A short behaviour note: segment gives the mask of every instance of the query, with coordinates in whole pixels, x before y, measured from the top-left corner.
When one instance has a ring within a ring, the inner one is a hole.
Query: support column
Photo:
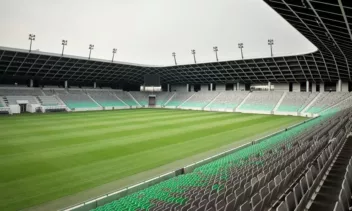
[[[320,92],[324,92],[325,90],[325,85],[322,81],[322,83],[320,83]]]
[[[316,83],[312,83],[312,92],[316,92]]]
[[[210,91],[213,91],[213,83],[210,83]]]
[[[342,82],[340,78],[337,83],[337,92],[341,92],[342,90]]]
[[[309,81],[306,81],[306,92],[309,92]]]
[[[170,84],[167,84],[167,92],[170,92]]]
[[[186,87],[186,92],[189,92],[189,84],[187,84]]]
[[[239,82],[237,82],[236,89],[238,92],[240,90],[240,86]]]
[[[33,79],[30,79],[30,87],[33,87]]]
[[[64,83],[64,87],[67,88],[68,88],[68,81],[65,81]]]
[[[271,91],[271,82],[268,82],[268,91]]]
[[[96,89],[96,82],[94,82],[94,86],[93,84],[94,89]]]

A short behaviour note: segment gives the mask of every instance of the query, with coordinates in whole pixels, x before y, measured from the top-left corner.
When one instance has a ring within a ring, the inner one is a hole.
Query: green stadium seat
[[[187,197],[184,197],[188,189],[206,187],[210,186],[214,191],[218,192],[225,188],[223,184],[213,184],[212,179],[215,177],[225,180],[229,179],[229,174],[230,168],[237,166],[239,167],[245,165],[256,165],[260,166],[264,164],[260,162],[250,162],[250,158],[256,155],[262,156],[267,151],[272,149],[276,146],[284,145],[287,147],[291,147],[287,140],[292,137],[297,135],[317,124],[333,113],[329,113],[324,117],[315,119],[303,124],[297,126],[291,129],[267,138],[256,144],[244,148],[209,163],[196,168],[193,172],[175,177],[129,195],[100,207],[93,209],[94,211],[107,210],[130,210],[143,209],[148,210],[154,206],[153,199],[167,203],[172,203],[178,205],[185,205],[187,202]],[[273,153],[278,153],[279,151],[274,150]]]

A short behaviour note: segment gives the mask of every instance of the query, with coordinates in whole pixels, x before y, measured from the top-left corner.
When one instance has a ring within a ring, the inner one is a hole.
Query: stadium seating
[[[295,127],[289,130],[267,138],[262,141],[239,150],[231,154],[199,167],[192,172],[175,177],[102,206],[93,210],[97,211],[120,210],[179,210],[183,211],[190,210],[217,210],[221,211],[244,210],[262,211],[267,210],[293,210],[300,207],[305,207],[315,189],[326,169],[339,149],[347,133],[346,132],[351,130],[351,110],[341,112],[336,115],[326,115]],[[332,137],[335,141],[331,142]]]
[[[248,94],[250,92],[240,92],[229,91],[225,92],[222,92],[211,104],[207,106],[207,108],[214,109],[233,109],[237,107],[245,98]]]
[[[221,93],[217,92],[196,92],[190,99],[183,103],[181,107],[188,108],[202,108],[206,106],[216,97]]]
[[[34,96],[6,96],[7,100],[9,105],[16,105],[18,104],[17,101],[28,101],[29,104],[40,104],[36,99]]]
[[[60,105],[60,102],[53,96],[38,96],[38,99],[41,104],[41,105],[46,106],[55,106]]]
[[[39,96],[43,95],[43,92],[38,88],[15,88],[11,89],[5,88],[0,88],[0,96]]]
[[[264,111],[272,111],[275,107],[276,105],[279,101],[283,94],[283,92],[277,91],[259,91],[255,92],[252,92],[248,98],[246,100],[239,108],[241,110]]]
[[[152,93],[146,92],[138,92],[132,91],[134,92],[130,92],[130,93],[141,106],[148,106],[149,96]]]
[[[174,92],[159,92],[161,93],[156,93],[156,105],[159,106],[164,106],[167,101],[176,93]]]
[[[285,97],[278,108],[277,111],[282,112],[301,112],[318,94],[319,93],[305,92],[287,92]]]
[[[138,106],[138,105],[131,97],[128,92],[119,91],[115,91],[112,93],[115,93],[117,97],[129,106]]]
[[[179,106],[183,103],[193,95],[196,93],[193,92],[177,92],[172,98],[165,106],[175,107]]]
[[[319,95],[321,96],[317,98],[317,99],[310,107],[306,112],[309,113],[319,113],[325,109],[326,109],[352,96],[351,95],[349,92],[324,92]]]
[[[54,90],[50,89],[44,89],[42,90],[45,95],[47,96],[51,96],[56,94]]]
[[[324,210],[338,210],[333,208],[337,206],[342,207],[339,210],[351,210],[351,205],[352,173],[352,141],[349,137],[344,144],[343,142],[341,151],[337,153],[336,160],[335,162],[331,163],[330,168],[327,173],[325,177],[319,178],[322,185],[317,194],[309,210],[315,211]],[[325,156],[321,156],[318,163],[322,166],[328,161]]]
[[[103,90],[90,90],[86,92],[98,103],[102,106],[105,107],[126,107],[127,105],[119,99],[118,99],[114,93],[106,90],[102,91]]]
[[[58,95],[61,100],[71,109],[86,109],[99,108],[99,105],[94,102],[90,97],[79,90],[71,90],[70,89],[69,94],[60,94]],[[58,92],[58,90],[54,90],[58,93],[66,93],[61,90]]]

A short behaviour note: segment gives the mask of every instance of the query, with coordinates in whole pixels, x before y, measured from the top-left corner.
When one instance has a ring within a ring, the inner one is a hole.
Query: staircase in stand
[[[86,95],[95,103],[100,107],[104,107],[101,105],[96,101],[87,93]]]
[[[312,202],[310,208],[309,206],[309,211],[333,210],[336,202],[338,199],[346,171],[346,168],[349,164],[352,154],[352,139],[350,136],[344,144],[338,155],[336,157],[333,162],[330,166],[318,188],[318,191]],[[347,199],[351,201],[351,198]]]
[[[143,106],[134,98],[134,97],[130,92],[127,92],[130,97],[141,107]]]
[[[112,93],[114,94],[114,98],[115,97],[128,107],[130,106],[127,104],[116,95],[116,93]]]
[[[305,113],[316,101],[322,94],[322,92],[321,92],[306,106],[301,112],[301,113]]]
[[[335,104],[325,109],[318,113],[323,113],[328,110],[335,107],[348,100],[352,98],[352,95],[343,100],[338,102]]]
[[[9,105],[9,104],[8,100],[6,96],[2,97],[0,97],[0,101],[2,105],[3,103],[3,106],[8,107]]]
[[[273,110],[274,112],[277,111],[277,110],[281,104],[287,94],[287,92],[284,92],[282,96],[276,105]]]
[[[43,105],[43,103],[41,99],[37,96],[36,95],[36,100],[41,104],[39,105]]]
[[[205,109],[215,101],[222,93],[221,91],[216,97],[212,100],[204,107],[202,108]]]
[[[66,109],[67,111],[71,111],[71,109],[62,101],[58,95],[53,95],[58,101],[60,105],[65,106],[66,106]]]
[[[165,102],[163,106],[167,106],[168,103],[173,99],[176,94],[176,92],[174,93],[173,94],[166,102],[166,104]]]
[[[191,99],[196,93],[195,93],[192,95],[182,103],[178,106],[176,107],[179,108],[185,103]]]
[[[242,106],[251,95],[251,92],[248,93],[248,94],[238,106],[234,108],[234,111],[238,111],[240,107],[241,106]]]

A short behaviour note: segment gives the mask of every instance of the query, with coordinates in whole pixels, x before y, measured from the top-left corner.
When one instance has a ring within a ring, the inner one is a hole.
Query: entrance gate
[[[26,110],[27,104],[19,104],[20,108],[20,113],[24,113],[28,110]]]
[[[154,95],[149,95],[149,101],[148,105],[151,107],[154,107],[156,104],[156,96]]]

